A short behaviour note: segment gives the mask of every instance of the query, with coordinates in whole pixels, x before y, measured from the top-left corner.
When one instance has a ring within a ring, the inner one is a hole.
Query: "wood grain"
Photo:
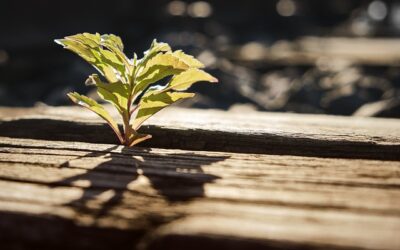
[[[281,113],[253,112],[244,114],[210,110],[191,110],[176,108],[171,108],[161,112],[152,118],[141,128],[141,132],[152,134],[153,138],[145,142],[142,146],[149,147],[248,153],[286,154],[291,155],[394,160],[400,160],[400,120],[375,118],[330,116],[324,115],[305,115]],[[78,107],[39,107],[34,109],[8,108],[0,108],[0,136],[5,136],[17,138],[24,138],[103,143],[117,143],[117,140],[105,123],[89,112]]]
[[[246,154],[237,153],[148,148],[125,148],[117,145],[0,137],[0,242],[4,249],[216,249],[400,249],[400,163],[396,161],[310,157],[285,155]]]

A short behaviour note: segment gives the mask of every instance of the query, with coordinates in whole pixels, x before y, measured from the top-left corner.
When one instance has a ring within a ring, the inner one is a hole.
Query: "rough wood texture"
[[[130,149],[115,145],[11,138],[0,137],[0,242],[5,249],[202,249],[400,249],[400,162],[388,161],[272,155],[248,154],[145,148]]]
[[[170,108],[161,112],[147,122],[147,125],[142,127],[141,132],[153,134],[153,138],[141,146],[195,150],[253,153],[286,154],[308,156],[318,156],[394,160],[400,160],[400,121],[393,119],[330,116],[322,115],[307,115],[259,112],[241,113],[233,113],[211,110],[191,110],[175,108]],[[8,108],[0,108],[0,136],[6,136],[24,138],[105,143],[117,143],[115,136],[105,123],[90,112],[78,107],[62,107],[58,108],[44,107],[39,107],[34,109]]]

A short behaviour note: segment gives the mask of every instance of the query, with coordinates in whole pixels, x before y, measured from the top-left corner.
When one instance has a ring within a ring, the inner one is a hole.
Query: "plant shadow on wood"
[[[98,217],[107,214],[114,207],[119,205],[123,200],[126,192],[138,193],[143,192],[143,195],[152,195],[159,196],[166,201],[171,203],[188,201],[195,198],[204,196],[204,185],[212,182],[221,177],[205,173],[201,167],[227,159],[229,157],[218,157],[187,153],[157,153],[145,148],[130,148],[119,146],[114,146],[102,152],[93,152],[74,160],[81,160],[91,158],[95,161],[100,158],[106,160],[84,173],[63,179],[51,184],[55,186],[68,186],[81,185],[85,187],[84,192],[80,198],[69,202],[66,205],[79,209],[81,213],[89,213]],[[143,185],[143,180],[149,184],[154,191],[148,193],[144,190],[134,188],[135,184],[139,185]],[[68,162],[63,163],[61,168],[76,167]],[[138,179],[142,178],[142,182]]]

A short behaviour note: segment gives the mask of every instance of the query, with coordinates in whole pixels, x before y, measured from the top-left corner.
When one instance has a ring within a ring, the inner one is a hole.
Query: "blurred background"
[[[83,32],[113,33],[122,37],[127,55],[132,56],[134,51],[140,56],[149,46],[153,38],[169,43],[173,49],[181,49],[196,56],[207,66],[207,70],[221,80],[219,85],[199,84],[191,89],[199,94],[195,98],[181,104],[186,107],[207,108],[242,111],[253,110],[386,117],[400,118],[400,1],[362,0],[280,0],[178,1],[156,0],[141,1],[123,0],[73,0],[65,1],[43,0],[0,0],[0,106],[32,106],[43,103],[49,105],[71,105],[65,94],[71,90],[94,96],[94,91],[84,85],[85,78],[95,70],[77,56],[55,44],[53,39]]]

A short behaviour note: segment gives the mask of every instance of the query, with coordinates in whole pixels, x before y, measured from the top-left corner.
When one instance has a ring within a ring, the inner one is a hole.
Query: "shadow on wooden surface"
[[[114,228],[108,228],[93,226],[78,226],[71,220],[52,215],[34,216],[27,214],[14,212],[0,211],[0,229],[2,233],[0,235],[1,249],[14,250],[50,250],[59,249],[63,250],[76,249],[80,250],[87,249],[105,250],[112,249],[116,250],[123,249],[134,249],[135,244],[140,240],[144,233],[143,231],[135,229],[127,230],[117,230]],[[11,230],[16,227],[20,230]]]
[[[84,183],[87,187],[85,190],[90,190],[90,192],[84,192],[80,198],[69,202],[64,205],[82,208],[79,212],[84,213],[86,209],[89,214],[96,214],[98,218],[106,215],[114,206],[118,206],[122,200],[124,192],[128,190],[128,185],[136,181],[140,176],[144,176],[149,181],[152,188],[162,197],[169,202],[182,202],[196,198],[204,197],[204,185],[212,182],[219,178],[218,176],[204,173],[201,166],[206,166],[216,162],[223,161],[229,157],[222,157],[210,156],[200,162],[193,161],[190,165],[177,167],[167,162],[165,164],[165,168],[170,170],[166,176],[165,171],[160,172],[147,168],[143,168],[151,158],[146,157],[143,153],[148,153],[152,149],[142,148],[138,149],[142,158],[141,160],[129,156],[134,154],[126,147],[122,148],[121,153],[111,153],[120,146],[114,146],[102,152],[93,152],[77,158],[98,157],[104,156],[110,160],[99,164],[85,173],[66,178],[56,182],[50,183],[51,186],[71,186],[78,182]],[[130,167],[120,172],[124,176],[118,176],[118,186],[108,185],[101,181],[93,173],[105,172],[109,174],[119,174],[118,170],[113,169],[113,165],[119,167],[123,166]],[[90,207],[90,202],[96,199],[102,195],[106,201],[101,206],[100,211],[93,211]],[[191,154],[168,154],[174,159],[179,160],[179,158],[190,158]],[[69,168],[69,160],[60,166],[63,168]],[[173,190],[186,190],[177,192]]]
[[[213,237],[213,238],[206,236],[194,236],[188,237],[184,235],[180,235],[169,235],[156,240],[146,248],[150,250],[182,250],[187,249],[187,246],[195,246],[190,248],[192,250],[218,250],[222,249],[237,250],[305,250],[360,250],[359,248],[345,247],[340,247],[321,244],[319,245],[312,245],[304,243],[298,243],[294,244],[290,242],[283,243],[279,241],[269,240],[270,241],[254,240],[244,240],[231,237]]]
[[[154,135],[152,139],[144,142],[139,146],[176,149],[233,152],[244,153],[308,156],[342,158],[379,159],[400,161],[400,145],[377,143],[368,140],[362,141],[350,140],[346,138],[335,140],[327,140],[299,135],[292,136],[280,135],[272,133],[253,134],[249,133],[238,133],[230,131],[215,131],[198,129],[184,130],[153,125],[149,125],[141,128],[140,132]],[[106,124],[100,123],[85,123],[81,122],[38,118],[24,118],[0,122],[0,136],[15,138],[40,139],[46,140],[117,144],[119,144],[115,136]]]
[[[137,246],[142,246],[141,250],[170,249],[388,249],[398,250],[400,243],[396,233],[400,228],[399,162],[387,161],[271,155],[237,154],[221,152],[201,152],[165,149],[126,148],[107,144],[24,139],[0,137],[0,249],[133,249]]]
[[[205,193],[204,188],[205,184],[214,182],[219,176],[205,173],[202,167],[225,160],[229,156],[211,156],[203,157],[199,160],[188,161],[194,154],[181,152],[168,154],[168,158],[152,153],[150,148],[135,148],[135,150],[125,147],[121,149],[121,146],[112,146],[107,149],[98,150],[79,156],[60,164],[57,168],[61,171],[69,169],[82,169],[71,164],[71,160],[76,161],[83,159],[96,159],[103,158],[108,159],[82,173],[67,177],[47,184],[52,189],[64,187],[84,186],[82,195],[76,199],[71,200],[59,206],[70,208],[80,217],[94,218],[94,225],[76,227],[70,220],[66,220],[51,213],[37,216],[25,216],[19,213],[0,211],[0,236],[1,246],[10,247],[9,249],[127,249],[136,249],[135,247],[150,230],[166,222],[164,218],[148,215],[143,217],[143,221],[150,220],[147,226],[137,226],[130,229],[117,230],[118,221],[113,229],[108,229],[97,225],[103,219],[112,216],[114,207],[120,209],[126,206],[126,196],[135,197],[135,193],[129,185],[139,185],[143,181],[148,181],[151,188],[155,190],[154,197],[159,197],[168,204],[185,203],[193,199],[204,197]],[[22,221],[23,227],[13,231],[18,221]],[[162,169],[156,167],[152,164],[162,164]],[[99,174],[106,174],[107,178],[99,178]],[[37,148],[46,152],[46,148]],[[59,244],[61,236],[63,245]],[[16,224],[8,224],[13,220]],[[173,164],[179,160],[180,164]],[[8,178],[0,178],[2,181]],[[143,193],[137,195],[143,197]],[[49,239],[43,242],[43,238]],[[131,212],[135,214],[134,208]],[[120,152],[115,151],[120,148]]]

